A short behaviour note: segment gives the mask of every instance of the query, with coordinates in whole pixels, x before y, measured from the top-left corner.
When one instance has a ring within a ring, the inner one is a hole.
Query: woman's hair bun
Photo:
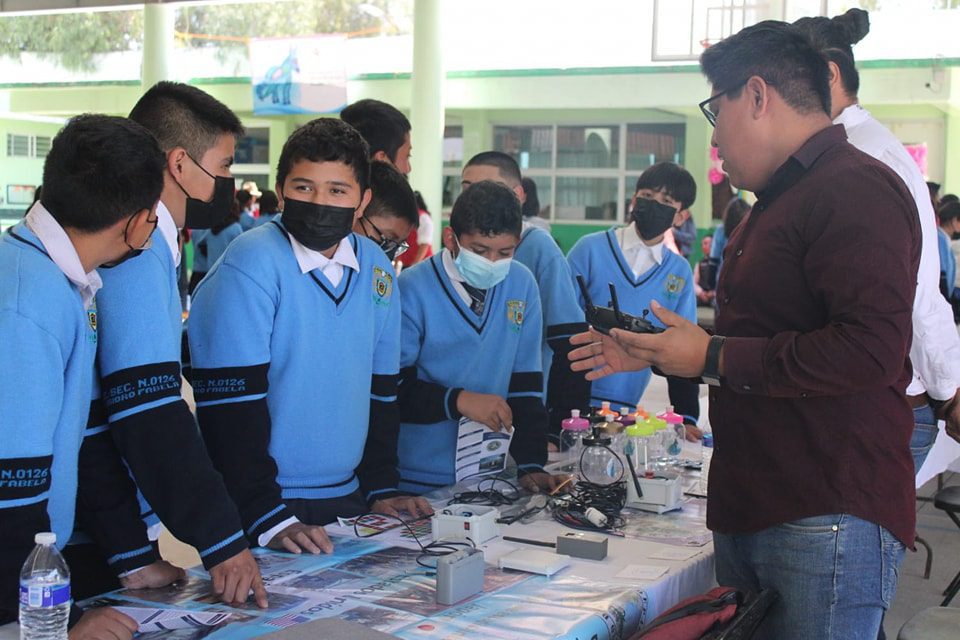
[[[853,8],[842,15],[830,19],[833,23],[842,29],[850,45],[856,44],[860,41],[869,33],[870,25],[868,12],[862,9]]]

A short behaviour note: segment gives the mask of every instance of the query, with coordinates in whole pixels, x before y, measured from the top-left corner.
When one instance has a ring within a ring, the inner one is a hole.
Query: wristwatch
[[[704,369],[701,377],[704,383],[711,386],[718,387],[721,385],[720,366],[720,356],[721,350],[726,340],[725,336],[713,335],[708,344]]]

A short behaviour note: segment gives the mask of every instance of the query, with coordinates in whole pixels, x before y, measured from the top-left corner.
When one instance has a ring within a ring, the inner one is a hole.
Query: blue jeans
[[[914,409],[915,427],[911,439],[910,446],[915,466],[915,476],[921,467],[934,443],[938,433],[937,423],[932,408],[928,405]]]
[[[896,590],[899,569],[905,546],[884,528],[848,514],[834,514],[807,518],[779,525],[751,534],[714,534],[717,584],[755,592],[762,588],[775,588],[781,596],[770,610],[758,632],[757,638],[812,640],[876,640],[884,612],[889,606]]]

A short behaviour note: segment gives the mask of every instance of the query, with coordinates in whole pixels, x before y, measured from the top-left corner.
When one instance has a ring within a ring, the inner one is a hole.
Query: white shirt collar
[[[870,118],[870,113],[860,105],[855,103],[845,108],[833,121],[834,124],[842,124],[846,128],[851,128],[860,124]]]
[[[328,259],[319,252],[308,248],[297,241],[292,235],[288,233],[289,239],[295,256],[302,273],[305,274],[315,269],[324,270],[328,265],[335,264],[350,268],[359,273],[360,267],[348,236],[339,242],[336,252]]]
[[[158,219],[158,227],[171,252],[175,266],[179,266],[181,260],[181,256],[178,239],[179,233],[176,224],[167,208],[161,200],[157,205],[156,212]]]
[[[89,309],[96,294],[102,286],[102,280],[95,269],[90,272],[84,272],[82,264],[74,246],[63,228],[43,206],[38,200],[32,207],[25,218],[26,227],[34,233],[43,245],[52,260],[78,289],[85,309]]]
[[[452,282],[461,283],[465,282],[465,279],[459,271],[452,253],[445,247],[442,252],[442,259],[445,270]]]
[[[663,241],[651,246],[643,242],[636,230],[636,226],[632,224],[621,228],[618,232],[621,247],[625,256],[629,259],[642,252],[648,252],[649,254],[657,264],[661,264],[663,259],[663,249],[664,245]]]

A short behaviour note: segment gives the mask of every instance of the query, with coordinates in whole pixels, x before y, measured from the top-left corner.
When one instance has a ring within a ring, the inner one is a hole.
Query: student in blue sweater
[[[251,543],[287,551],[329,552],[333,547],[320,525],[373,511],[418,515],[432,512],[424,500],[400,495],[397,489],[396,451],[400,310],[392,267],[384,252],[373,242],[350,231],[370,201],[368,150],[355,129],[337,119],[319,118],[297,129],[284,145],[277,168],[277,188],[283,211],[281,219],[243,234],[229,248],[196,291],[189,332],[199,423],[212,457],[238,507]]]
[[[664,248],[664,233],[673,226],[679,226],[686,219],[696,194],[696,184],[689,172],[674,163],[662,162],[649,167],[638,179],[628,225],[586,235],[577,242],[567,256],[573,276],[584,275],[593,304],[607,306],[610,300],[609,283],[615,286],[622,311],[642,317],[654,300],[692,322],[696,323],[696,300],[691,266],[683,257]],[[650,368],[639,371],[613,375],[594,381],[592,387],[592,401],[595,406],[606,400],[614,406],[635,406],[640,400],[650,379]],[[696,439],[701,435],[696,426],[699,411],[698,386],[691,381],[672,377],[668,379],[670,397],[676,412],[684,416],[688,439]],[[579,304],[584,307],[585,303],[578,287],[577,293]],[[650,314],[649,319],[660,327],[659,321]]]
[[[370,182],[372,197],[363,215],[353,225],[354,232],[365,236],[380,246],[391,262],[408,249],[407,236],[418,226],[419,214],[415,195],[406,178],[392,164],[374,159],[371,163]]]
[[[196,548],[211,576],[214,593],[228,604],[245,602],[252,587],[258,604],[265,608],[267,600],[258,568],[248,546],[237,510],[206,451],[195,420],[181,394],[180,356],[182,335],[182,312],[177,283],[177,267],[181,257],[176,237],[178,228],[206,229],[223,222],[234,199],[234,182],[230,172],[236,139],[244,130],[236,116],[224,105],[199,89],[180,83],[160,82],[147,91],[135,105],[129,117],[153,132],[165,154],[164,184],[157,210],[158,225],[149,248],[140,259],[100,271],[105,287],[98,299],[101,332],[97,358],[104,409],[111,435],[148,505],[145,518],[154,511],[173,535]],[[146,553],[153,547],[145,539],[138,547]],[[150,539],[159,535],[158,527],[151,527]]]
[[[546,405],[550,415],[549,432],[559,436],[561,421],[569,417],[571,409],[586,410],[590,404],[590,382],[570,369],[567,356],[571,348],[569,341],[571,336],[586,330],[583,311],[578,303],[568,263],[562,251],[548,232],[524,220],[519,243],[514,254],[516,260],[531,270],[539,287],[543,321],[542,359],[545,382]],[[503,184],[512,190],[523,204],[526,198],[519,167],[513,158],[503,152],[485,151],[472,157],[462,170],[462,186],[465,190],[478,181],[491,180]]]
[[[86,115],[72,119],[54,139],[44,166],[42,199],[33,205],[23,221],[0,238],[0,331],[7,344],[0,352],[0,370],[15,376],[17,383],[0,386],[0,625],[17,618],[19,570],[34,545],[34,533],[52,530],[57,536],[57,547],[64,548],[71,536],[79,487],[78,457],[89,410],[98,335],[97,295],[102,283],[96,267],[135,256],[148,246],[157,222],[155,209],[162,185],[163,156],[151,135],[141,126],[122,118]],[[109,608],[84,614],[69,636],[130,638],[137,628],[135,621]],[[132,483],[124,475],[123,500],[135,521],[138,512]]]
[[[224,253],[228,245],[244,231],[239,222],[239,203],[235,200],[227,218],[210,229],[197,230],[193,235],[193,241],[195,250],[193,266],[188,291],[191,295],[199,283],[209,270]]]
[[[262,226],[278,218],[280,214],[279,207],[279,201],[275,192],[265,189],[262,194],[259,200],[260,208],[259,215],[255,220],[255,227]]]
[[[515,428],[510,452],[518,464],[521,485],[530,490],[553,490],[562,480],[543,471],[547,450],[541,355],[542,321],[539,290],[530,271],[512,258],[521,237],[521,202],[509,188],[488,180],[473,185],[458,198],[451,213],[450,226],[442,231],[445,251],[402,272],[400,279],[403,314],[400,397],[401,421],[399,444],[400,488],[419,493],[454,483],[458,420],[464,416],[496,430]]]

